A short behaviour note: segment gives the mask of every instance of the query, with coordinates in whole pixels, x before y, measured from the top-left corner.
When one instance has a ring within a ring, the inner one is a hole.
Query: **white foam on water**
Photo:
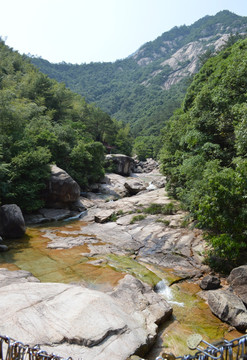
[[[157,283],[155,287],[155,291],[160,294],[171,304],[183,307],[184,305],[184,303],[173,300],[173,292],[171,288],[169,287],[168,282],[164,279],[163,279],[158,283]]]

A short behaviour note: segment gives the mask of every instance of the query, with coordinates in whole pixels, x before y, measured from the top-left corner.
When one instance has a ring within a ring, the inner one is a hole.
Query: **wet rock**
[[[145,190],[146,188],[145,184],[140,180],[138,179],[133,179],[135,178],[131,179],[130,179],[124,183],[125,188],[127,189],[129,194],[131,195],[135,195],[141,191]]]
[[[219,318],[223,321],[228,323],[233,326],[240,331],[245,331],[247,328],[247,313],[246,308],[243,302],[236,295],[229,291],[217,290],[210,290],[208,296],[208,303],[212,312]]]
[[[113,292],[108,294],[82,287],[84,286],[50,283],[14,283],[0,287],[0,305],[1,317],[0,332],[21,341],[33,345],[38,343],[40,347],[50,353],[55,353],[65,357],[108,360],[108,359],[123,360],[135,353],[139,355],[147,350],[152,344],[156,337],[158,328],[157,323],[164,321],[171,315],[171,308],[166,301],[149,287],[129,275],[120,281],[119,285]]]
[[[37,224],[41,224],[46,222],[61,221],[66,219],[73,218],[79,216],[80,213],[77,211],[72,211],[68,209],[58,209],[44,208],[39,210],[36,214],[25,215],[25,220],[26,224],[30,225]]]
[[[8,251],[8,246],[6,245],[0,244],[0,252],[4,252]]]
[[[25,233],[26,228],[25,227],[25,223],[23,215],[21,209],[15,204],[7,204],[0,207],[0,235],[4,238],[18,238],[22,237]]]
[[[201,281],[200,285],[201,289],[205,290],[209,290],[218,289],[220,286],[220,279],[218,277],[210,275],[206,275]]]
[[[51,165],[51,176],[48,185],[46,195],[46,206],[53,208],[68,208],[74,203],[78,201],[80,196],[80,188],[76,181],[72,179],[70,175],[55,165]]]
[[[125,176],[129,176],[132,171],[133,163],[134,162],[132,158],[128,156],[121,154],[107,154],[105,158],[106,163],[106,167],[111,167],[112,171],[112,172]]]
[[[30,272],[22,270],[10,271],[4,268],[0,268],[0,287],[3,287],[12,284],[16,283],[21,284],[28,282],[40,282],[37,278],[33,276]]]
[[[246,306],[247,304],[247,265],[244,265],[233,269],[230,274],[227,280],[231,287],[234,291],[241,299],[245,304]]]

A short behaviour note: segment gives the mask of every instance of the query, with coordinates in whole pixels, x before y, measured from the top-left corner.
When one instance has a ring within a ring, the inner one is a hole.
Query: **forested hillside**
[[[190,211],[198,226],[208,230],[208,237],[214,247],[215,254],[227,260],[231,259],[233,263],[243,256],[247,249],[247,119],[247,40],[242,40],[208,60],[194,79],[188,90],[182,106],[169,121],[163,131],[163,144],[162,157],[163,170],[167,177],[169,190],[172,195],[181,200]]]
[[[123,127],[121,123],[111,119],[109,115],[93,105],[89,105],[80,95],[74,93],[62,84],[50,79],[45,75],[37,70],[27,59],[8,47],[1,40],[0,45],[0,203],[6,203],[13,202],[19,205],[24,211],[32,211],[43,206],[41,194],[45,186],[46,181],[50,174],[49,163],[55,163],[69,173],[84,189],[89,182],[97,181],[104,173],[104,158],[105,148],[102,144],[108,144],[118,151],[126,153],[131,153],[131,142],[128,126]]]
[[[95,63],[76,65],[63,63],[57,64],[52,64],[45,60],[33,58],[30,60],[45,73],[59,81],[65,83],[69,88],[85,97],[87,101],[95,103],[101,108],[115,118],[130,124],[133,135],[158,135],[160,130],[176,108],[180,106],[184,95],[190,82],[191,75],[195,74],[206,57],[225,44],[230,34],[243,33],[247,31],[247,18],[238,16],[228,11],[222,11],[214,16],[207,16],[199,20],[190,26],[175,27],[169,31],[164,33],[154,41],[146,43],[134,54],[123,60],[119,60],[113,63]]]

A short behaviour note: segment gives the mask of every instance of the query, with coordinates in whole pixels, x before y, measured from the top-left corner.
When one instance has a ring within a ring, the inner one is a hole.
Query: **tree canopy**
[[[187,92],[182,106],[168,122],[163,131],[163,147],[161,155],[163,170],[168,180],[168,188],[171,194],[181,200],[197,222],[197,226],[207,229],[216,254],[226,259],[237,260],[247,248],[247,135],[247,40],[240,40],[231,47],[225,49],[216,56],[210,58],[195,77]]]
[[[83,189],[91,182],[97,181],[104,173],[104,154],[106,150],[105,143],[117,151],[130,153],[132,146],[128,126],[123,126],[121,122],[114,120],[107,114],[93,104],[89,104],[79,95],[66,88],[64,84],[51,79],[46,75],[37,70],[26,57],[22,56],[8,47],[1,40],[0,45],[0,194],[0,203],[15,202],[26,211],[33,211],[43,205],[42,192],[50,173],[49,163],[55,163],[72,175]]]

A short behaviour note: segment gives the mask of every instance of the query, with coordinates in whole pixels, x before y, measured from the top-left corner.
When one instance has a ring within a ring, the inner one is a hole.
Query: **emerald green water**
[[[131,257],[108,254],[93,258],[85,256],[89,251],[87,244],[76,246],[70,249],[51,249],[46,247],[50,240],[45,235],[46,227],[27,228],[26,236],[22,239],[13,240],[6,243],[9,247],[9,251],[0,254],[0,266],[13,270],[22,269],[30,272],[42,282],[57,282],[70,283],[79,282],[93,288],[105,291],[111,290],[126,273],[130,274],[153,286],[157,284],[161,279],[166,279],[168,285],[179,278],[171,270],[143,263],[139,263]],[[187,337],[193,333],[200,333],[206,341],[212,341],[217,340],[223,337],[230,339],[242,335],[234,331],[229,332],[229,327],[221,322],[212,314],[207,305],[198,295],[200,289],[198,285],[186,281],[172,285],[169,289],[172,297],[170,300],[174,310],[172,318],[161,326],[156,345],[148,355],[147,359],[152,360],[164,351],[173,353],[177,356],[189,353],[186,343]],[[48,228],[58,236],[78,236],[83,234],[83,224],[80,220],[72,223],[56,224]],[[90,264],[91,260],[96,260],[98,265]]]

